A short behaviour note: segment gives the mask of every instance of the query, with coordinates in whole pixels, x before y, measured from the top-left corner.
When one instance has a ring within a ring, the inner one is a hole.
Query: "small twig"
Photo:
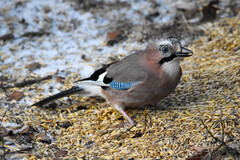
[[[29,85],[40,82],[46,80],[50,79],[54,76],[51,75],[46,76],[41,78],[39,78],[32,80],[24,80],[23,82],[15,83],[15,85],[13,86],[18,87],[23,87],[27,85]]]
[[[6,91],[6,89],[13,88],[15,86],[9,85],[0,85],[0,88],[4,91]]]
[[[2,144],[1,143],[3,150],[3,155],[1,156],[1,160],[5,159],[5,155],[8,151],[9,153],[9,151],[10,150],[6,151],[6,147],[4,145],[4,141],[3,136],[0,136],[0,140]],[[0,126],[2,126],[2,124],[3,120],[6,115],[7,112],[9,108],[4,112],[4,113],[1,119]]]
[[[8,108],[4,113],[2,119],[1,117],[0,127],[2,124],[4,116],[5,117],[8,110]]]
[[[134,119],[138,113],[139,110],[137,110],[137,112],[132,115],[133,120]]]
[[[179,109],[184,110],[189,110],[190,107],[182,106],[183,107],[173,106],[167,106],[163,105],[165,106],[159,106],[156,108],[160,109],[171,110],[176,109],[178,109],[181,110]],[[191,110],[193,108],[197,108],[194,106],[192,108],[191,106]]]
[[[152,124],[151,117],[147,112],[146,114],[146,110],[144,110],[145,124],[145,128],[144,126],[143,134],[146,130],[147,122],[147,115],[149,117],[150,125],[151,128]]]
[[[1,86],[3,86],[3,76],[2,74],[1,81]],[[2,72],[1,71],[1,73],[2,73]]]
[[[31,147],[29,147],[19,150],[10,152],[10,150],[8,150],[1,155],[0,156],[2,160],[4,160],[6,155],[10,154],[23,153],[23,152],[32,150],[34,148],[34,144],[33,143]]]
[[[222,130],[222,142],[224,142],[224,124],[222,120],[222,108],[220,108],[220,123]]]
[[[152,126],[152,122],[151,117],[148,113],[147,116],[149,117],[150,123],[150,128]]]
[[[215,138],[211,132],[204,123],[202,119],[201,120],[201,121],[204,127],[210,135],[210,136],[216,140],[216,141],[223,142],[220,140],[216,137]]]
[[[218,151],[222,146],[225,146],[227,151],[228,151],[228,147],[227,143],[234,141],[232,140],[234,139],[227,140],[225,143],[224,138],[224,123],[222,119],[222,108],[220,108],[220,126],[222,131],[222,135],[221,140],[218,138],[213,136],[213,134],[211,132],[204,123],[202,119],[201,120],[202,123],[204,127],[210,135],[212,137],[217,141],[221,142],[221,144],[219,145],[211,151],[208,151],[208,154],[206,156],[210,157],[211,160],[212,156],[213,154],[214,156],[214,153]],[[237,153],[239,152],[235,150]]]
[[[13,88],[13,86],[7,85],[2,82],[4,82],[4,78],[2,70],[0,73],[2,73],[2,75],[0,79],[1,79],[0,89],[1,88],[5,93],[5,90],[9,88]]]
[[[213,151],[208,150],[208,154],[207,152],[205,156],[204,154],[205,158],[207,156],[209,156],[211,160],[213,158],[212,155],[214,155],[215,151],[216,152],[223,146],[227,147],[226,149],[229,150],[227,148],[229,147],[226,145],[226,144],[231,142],[234,141],[232,139],[227,141],[223,143],[222,143],[212,150]],[[225,144],[224,144],[224,143],[225,143]]]
[[[0,154],[1,160],[5,160],[6,158],[5,157],[10,151],[8,148],[7,152],[5,147],[3,148],[4,150],[4,152],[1,156]]]
[[[132,126],[129,128],[121,134],[116,137],[116,138],[118,141],[120,137],[121,137],[126,133],[130,131],[131,131],[132,128],[136,126]]]
[[[44,35],[48,35],[51,33],[47,32],[43,32],[40,31],[36,32],[27,32],[20,36],[23,37],[40,37]]]
[[[147,125],[147,114],[145,113],[145,109],[144,111],[144,119],[145,117],[144,125],[144,129],[142,133],[144,133],[146,131]]]
[[[221,144],[212,151],[213,154],[215,152],[223,146],[225,145],[226,147],[226,144],[233,141],[232,139],[229,140]]]
[[[182,19],[184,23],[183,23],[186,27],[188,29],[186,29],[189,35],[191,35],[190,31],[188,30],[190,30],[190,26],[189,26],[187,21],[183,13],[181,13]]]

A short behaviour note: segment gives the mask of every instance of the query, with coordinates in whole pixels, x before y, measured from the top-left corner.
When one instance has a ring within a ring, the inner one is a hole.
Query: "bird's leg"
[[[136,121],[134,121],[131,117],[130,118],[126,112],[125,113],[124,107],[120,106],[115,106],[116,109],[121,113],[122,113],[123,116],[127,119],[129,123],[123,124],[123,126],[118,125],[120,126],[118,127],[122,127],[127,125],[130,126],[135,126],[137,124]]]

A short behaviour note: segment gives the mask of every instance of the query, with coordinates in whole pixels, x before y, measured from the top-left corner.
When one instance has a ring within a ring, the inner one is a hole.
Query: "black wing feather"
[[[97,81],[99,77],[102,73],[106,72],[107,68],[109,68],[109,66],[111,66],[113,64],[117,63],[117,61],[115,62],[113,62],[109,64],[104,65],[103,67],[95,71],[90,77],[86,78],[76,81],[75,82],[83,81],[88,80],[90,80]]]

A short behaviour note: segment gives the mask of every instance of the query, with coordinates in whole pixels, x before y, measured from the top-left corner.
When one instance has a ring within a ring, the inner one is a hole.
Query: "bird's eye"
[[[162,48],[161,46],[161,51],[164,53],[168,53],[169,50],[168,47],[164,46]]]

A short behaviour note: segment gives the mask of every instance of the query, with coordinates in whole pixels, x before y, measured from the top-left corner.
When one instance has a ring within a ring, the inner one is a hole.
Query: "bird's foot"
[[[118,128],[131,127],[136,126],[137,122],[136,124],[136,121],[132,121],[132,123],[127,122],[129,123],[120,123],[116,125],[111,126],[111,128]]]

